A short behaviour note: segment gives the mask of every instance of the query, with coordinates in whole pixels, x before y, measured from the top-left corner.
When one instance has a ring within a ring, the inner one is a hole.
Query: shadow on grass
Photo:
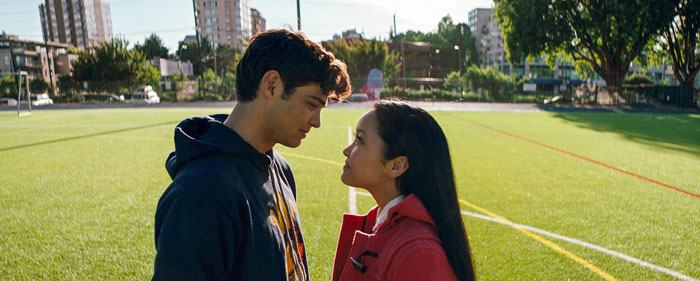
[[[581,128],[589,129],[601,132],[611,132],[619,134],[632,141],[656,147],[694,154],[700,158],[700,115],[694,114],[645,113],[620,114],[605,112],[551,112],[552,116],[563,119]]]
[[[38,142],[34,143],[12,146],[4,148],[0,148],[0,152],[2,152],[19,149],[38,146],[47,144],[51,144],[70,141],[88,138],[113,134],[131,131],[143,129],[156,127],[164,125],[172,124],[176,124],[181,121],[179,120],[175,121],[170,121],[139,126],[121,129],[113,130],[90,134],[80,136],[76,136],[57,139]]]

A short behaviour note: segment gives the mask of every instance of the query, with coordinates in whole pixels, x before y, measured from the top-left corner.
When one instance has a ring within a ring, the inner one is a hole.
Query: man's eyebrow
[[[357,129],[356,131],[356,135],[359,135],[361,133],[366,135],[366,132],[365,131],[361,129]]]
[[[308,95],[306,96],[316,100],[317,101],[321,104],[321,108],[325,108],[326,106],[326,101],[325,101],[322,99],[316,96],[312,95]]]

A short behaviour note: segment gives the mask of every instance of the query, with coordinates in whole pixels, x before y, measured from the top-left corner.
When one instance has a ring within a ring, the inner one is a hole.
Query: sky
[[[387,38],[393,23],[393,16],[396,15],[396,27],[399,33],[410,29],[424,32],[435,31],[439,20],[448,13],[455,22],[468,22],[468,12],[475,8],[492,8],[493,0],[403,0],[300,0],[301,12],[301,30],[314,41],[321,41],[331,39],[333,35],[349,29],[355,29],[366,38]],[[195,35],[192,0],[103,0],[111,4],[113,35],[122,35],[132,44],[142,41],[152,33],[156,33],[173,53],[178,43],[187,35]],[[18,35],[21,39],[43,41],[38,5],[45,2],[41,0],[0,0],[0,30],[13,35]],[[266,29],[281,28],[297,30],[296,0],[250,0],[250,7],[258,9],[266,20]]]

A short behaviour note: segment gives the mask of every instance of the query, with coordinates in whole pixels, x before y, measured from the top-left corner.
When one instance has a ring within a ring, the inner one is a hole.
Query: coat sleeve
[[[456,281],[456,277],[446,257],[444,251],[440,248],[428,247],[409,250],[404,250],[395,257],[387,272],[386,279],[388,281],[398,280],[407,281],[424,281],[428,280],[443,281]]]
[[[234,247],[235,243],[234,227],[229,217],[217,203],[204,195],[196,193],[184,193],[158,207],[156,214],[156,231],[155,236],[157,254],[155,259],[153,280],[225,280],[234,262],[235,251]]]

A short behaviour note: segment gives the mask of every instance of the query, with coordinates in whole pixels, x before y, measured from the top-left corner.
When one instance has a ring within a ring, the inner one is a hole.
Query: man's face
[[[320,110],[326,106],[327,96],[323,94],[319,85],[315,83],[310,83],[303,86],[298,87],[284,99],[281,94],[276,96],[269,112],[271,126],[268,131],[270,137],[277,143],[290,147],[297,147],[301,144],[301,140],[306,137],[312,127],[317,128],[321,127]]]

